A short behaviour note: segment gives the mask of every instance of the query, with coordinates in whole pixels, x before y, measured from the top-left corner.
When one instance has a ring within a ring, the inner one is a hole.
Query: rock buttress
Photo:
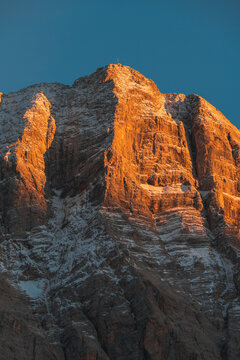
[[[166,109],[165,95],[160,93],[153,81],[147,80],[144,76],[129,68],[117,66],[109,67],[107,79],[112,79],[115,85],[114,92],[119,102],[116,108],[114,128],[114,138],[111,148],[106,152],[105,163],[107,171],[106,178],[105,206],[109,206],[114,209],[118,208],[136,215],[152,219],[153,215],[172,208],[189,206],[198,209],[202,208],[201,198],[197,190],[198,182],[195,177],[184,126],[181,121],[173,119]]]
[[[240,214],[240,174],[240,138],[239,131],[214,107],[197,95],[186,96],[182,94],[162,94],[152,81],[130,68],[119,65],[113,65],[108,68],[106,81],[111,79],[114,84],[114,93],[118,100],[115,113],[114,130],[114,137],[111,148],[105,153],[106,179],[106,186],[104,206],[112,211],[119,209],[128,214],[140,217],[146,221],[156,223],[160,214],[170,210],[181,212],[184,224],[184,213],[191,211],[197,218],[198,225],[208,222],[212,231],[222,225],[222,219],[227,227],[233,227],[238,233]],[[195,220],[186,227],[194,227]]]
[[[209,222],[212,229],[216,228],[220,225],[219,221],[223,220],[226,227],[239,229],[240,223],[240,131],[226,119],[223,114],[201,97],[197,96],[192,96],[195,106],[193,114],[193,123],[192,132],[195,140],[196,148],[196,156],[197,172],[201,190],[204,191],[207,197]]]
[[[55,122],[50,112],[51,104],[41,91],[36,97],[31,108],[26,111],[23,117],[24,125],[22,135],[15,143],[8,145],[8,149],[4,156],[2,168],[3,176],[9,177],[9,183],[6,189],[2,203],[3,207],[3,212],[9,231],[17,234],[29,230],[33,227],[42,224],[44,221],[47,209],[45,197],[45,188],[46,180],[44,155],[51,144],[53,140],[56,127]]]

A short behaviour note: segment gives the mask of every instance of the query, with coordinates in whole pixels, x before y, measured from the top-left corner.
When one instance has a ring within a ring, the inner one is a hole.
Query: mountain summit
[[[0,254],[1,282],[0,305],[0,359],[43,360],[218,360],[235,360],[240,358],[240,262],[240,131],[227,120],[220,111],[198,95],[162,94],[154,83],[132,68],[117,64],[98,69],[94,74],[77,79],[71,87],[57,83],[35,85],[8,95],[0,94]]]

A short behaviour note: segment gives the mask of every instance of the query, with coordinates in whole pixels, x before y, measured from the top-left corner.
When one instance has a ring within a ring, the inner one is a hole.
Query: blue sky
[[[181,92],[187,94],[196,93],[202,96],[223,112],[230,121],[240,128],[239,102],[240,92],[240,0],[204,0],[200,1],[188,0],[127,0],[85,0],[47,0],[10,0],[6,1],[0,0],[1,47],[0,62],[0,91],[8,93],[38,82],[61,82],[69,85],[77,78],[94,72],[97,68],[107,64],[116,62],[118,57],[122,64],[131,66],[153,80],[162,92]]]

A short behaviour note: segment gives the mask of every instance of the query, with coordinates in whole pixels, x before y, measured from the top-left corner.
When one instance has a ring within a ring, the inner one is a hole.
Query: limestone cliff
[[[129,67],[117,64],[98,69],[95,74],[77,79],[71,87],[56,83],[34,85],[15,93],[1,94],[0,113],[0,243],[2,282],[0,324],[0,359],[76,359],[134,359],[161,360],[212,359],[234,360],[240,357],[239,337],[240,333],[240,265],[239,261],[240,239],[240,132],[219,111],[198,95],[162,94],[153,82]]]
[[[47,206],[45,198],[45,186],[46,180],[44,155],[51,144],[54,137],[55,129],[55,122],[50,113],[50,109],[51,105],[42,92],[36,94],[36,98],[32,107],[26,111],[23,116],[24,126],[21,138],[18,138],[16,142],[7,146],[7,150],[3,160],[3,180],[9,179],[11,173],[11,186],[8,187],[5,197],[3,212],[4,218],[7,217],[7,226],[10,231],[18,234],[30,229],[35,226],[43,223],[45,217]]]

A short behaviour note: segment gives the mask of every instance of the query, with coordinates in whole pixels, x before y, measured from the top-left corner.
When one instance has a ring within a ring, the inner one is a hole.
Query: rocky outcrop
[[[115,134],[111,148],[106,154],[105,163],[107,168],[105,202],[106,206],[112,204],[139,214],[148,214],[150,217],[169,208],[190,206],[203,210],[202,198],[208,203],[206,207],[208,219],[212,230],[219,226],[219,222],[222,218],[226,225],[239,227],[240,214],[239,209],[240,200],[239,185],[239,151],[240,138],[239,131],[215,108],[197,95],[186,96],[181,94],[161,94],[154,83],[150,80],[143,80],[143,76],[126,68],[111,67],[107,79],[112,79],[115,85],[114,92],[118,99],[114,124]],[[136,85],[141,83],[141,87]]]
[[[24,125],[21,137],[14,143],[7,145],[7,150],[2,160],[2,179],[9,182],[5,188],[7,191],[3,191],[4,198],[2,201],[2,208],[3,218],[6,219],[7,226],[10,232],[16,234],[22,234],[36,225],[40,225],[44,222],[47,209],[45,197],[45,186],[46,180],[44,155],[51,144],[54,137],[55,129],[55,120],[51,117],[50,110],[51,105],[42,92],[36,94],[36,98],[33,102],[33,106],[24,113],[23,118]]]
[[[47,341],[43,332],[39,327],[39,325],[34,318],[34,314],[28,299],[10,285],[5,276],[1,275],[0,284],[1,293],[0,300],[0,333],[1,331],[0,344],[1,351],[0,358],[3,359],[37,359],[42,360],[49,359],[64,359],[64,355],[61,347],[51,344]]]
[[[1,148],[0,165],[0,203],[1,221],[0,244],[0,267],[4,277],[5,289],[0,296],[2,303],[2,359],[15,359],[18,352],[23,359],[138,359],[200,359],[237,359],[240,355],[239,339],[240,333],[239,266],[240,133],[219,111],[198,95],[162,94],[153,82],[131,68],[117,64],[98,69],[96,73],[76,80],[72,87],[59,84],[39,84],[2,97],[0,108]],[[18,332],[17,341],[12,341],[16,328]],[[7,295],[13,300],[5,306]],[[26,335],[32,340],[27,343],[23,342]]]
[[[200,188],[204,191],[208,192],[208,215],[211,228],[216,229],[219,225],[219,219],[223,219],[225,226],[235,227],[239,230],[240,209],[240,194],[239,190],[240,182],[239,172],[240,156],[239,130],[234,127],[218,110],[201,98],[199,98],[194,113],[193,132],[196,145],[196,162],[198,175],[200,184]],[[239,236],[236,241],[239,242]]]

